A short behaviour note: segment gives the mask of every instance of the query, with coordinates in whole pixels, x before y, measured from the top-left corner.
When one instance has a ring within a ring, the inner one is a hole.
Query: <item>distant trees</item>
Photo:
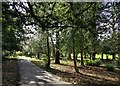
[[[34,40],[30,44],[30,49],[34,51],[34,53],[36,53],[38,58],[40,57],[39,53],[44,51],[48,58],[47,57],[47,62],[46,67],[50,69],[50,63],[51,53],[53,54],[53,58],[55,58],[55,63],[60,65],[60,61],[61,55],[66,56],[70,59],[72,59],[71,54],[73,54],[74,67],[76,72],[79,72],[77,66],[77,62],[78,54],[80,54],[80,57],[81,65],[84,66],[84,58],[86,58],[86,54],[87,55],[91,56],[89,58],[95,61],[95,57],[97,53],[102,53],[102,60],[103,58],[103,53],[110,52],[112,52],[113,58],[115,57],[115,53],[118,53],[119,49],[118,47],[119,45],[119,41],[118,43],[119,38],[119,34],[116,28],[116,22],[119,26],[119,10],[119,3],[104,3],[92,2],[88,3],[84,2],[85,3],[77,2],[79,3],[71,2],[62,3],[50,2],[43,2],[39,3],[33,2],[22,2],[18,3],[12,2],[14,3],[3,3],[3,7],[5,8],[5,10],[3,9],[3,22],[7,22],[6,23],[6,24],[2,26],[7,29],[7,30],[3,35],[5,36],[5,40],[8,38],[5,34],[9,34],[8,33],[7,31],[13,31],[12,33],[10,32],[9,36],[12,37],[12,36],[15,38],[12,38],[14,42],[17,42],[14,44],[20,45],[21,38],[17,38],[16,36],[21,33],[20,37],[21,35],[25,33],[23,27],[24,26],[30,26],[35,27],[35,31],[37,32],[38,36],[39,37],[34,38],[31,39]],[[106,40],[103,35],[107,35],[105,34],[112,30],[112,34],[111,32],[109,33],[111,37],[106,37]],[[6,21],[8,17],[10,19],[13,21]],[[6,13],[8,10],[11,14]],[[53,40],[53,35],[55,36],[54,39],[54,43]],[[11,23],[14,22],[15,26]],[[29,34],[32,33],[28,31]],[[111,44],[115,44],[113,45],[111,47]],[[35,37],[35,33],[33,33]],[[22,40],[26,41],[25,39]],[[20,22],[17,21],[20,20]],[[17,33],[17,35],[14,34]],[[8,27],[13,27],[11,28]],[[8,46],[7,44],[6,47]]]
[[[108,43],[104,43],[104,40],[103,43],[105,44],[103,48],[103,52],[104,52],[110,53],[108,54],[112,54],[114,60],[115,58],[115,54],[117,53],[116,49],[117,51],[117,47],[120,45],[117,45],[117,41],[118,43],[117,38],[118,40],[117,34],[119,34],[119,23],[118,21],[120,20],[119,17],[119,13],[120,13],[118,9],[119,8],[118,4],[120,3],[117,2],[110,2],[106,3],[101,3],[101,8],[99,12],[100,12],[99,18],[101,19],[97,20],[100,22],[98,22],[99,24],[98,26],[99,30],[98,28],[99,33],[102,33],[105,39],[105,41]],[[110,48],[107,50],[105,49],[105,46],[107,46]],[[101,36],[102,38],[102,35]],[[107,51],[110,51],[108,52]]]

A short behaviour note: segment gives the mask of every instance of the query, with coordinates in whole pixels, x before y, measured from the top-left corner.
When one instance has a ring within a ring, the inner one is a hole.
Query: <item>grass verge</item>
[[[70,61],[61,60],[61,64],[54,64],[54,62],[52,59],[51,64],[51,69],[46,69],[44,68],[45,66],[45,61],[43,60],[32,60],[32,62],[36,65],[45,69],[47,71],[52,73],[53,74],[54,74],[59,77],[59,81],[60,80],[72,83],[73,84],[78,84],[75,86],[107,86],[105,85],[114,86],[119,86],[120,82],[119,83],[120,77],[120,71],[116,71],[112,72],[107,71],[105,68],[101,67],[88,66],[82,67],[83,66],[78,66],[80,73],[76,73],[74,70],[73,64],[72,63],[74,62]]]

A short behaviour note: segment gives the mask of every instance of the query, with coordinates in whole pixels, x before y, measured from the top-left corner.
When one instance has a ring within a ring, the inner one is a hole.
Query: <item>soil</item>
[[[18,86],[19,84],[20,77],[19,72],[18,62],[17,59],[13,58],[14,59],[10,58],[4,58],[2,62],[2,86]]]
[[[89,66],[83,66],[85,67],[81,66],[79,68],[79,73],[77,73],[74,71],[74,67],[69,65],[59,64],[53,64],[52,63],[51,68],[51,69],[47,71],[49,71],[60,77],[60,79],[62,79],[64,81],[71,82],[69,83],[75,84],[79,86],[108,86],[106,85],[111,86],[120,86],[120,69],[117,69],[111,72],[112,71],[107,71],[106,68],[101,67]]]

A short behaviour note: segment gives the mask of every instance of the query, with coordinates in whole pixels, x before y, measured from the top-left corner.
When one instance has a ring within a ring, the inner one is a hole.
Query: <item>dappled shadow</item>
[[[13,60],[19,60],[16,58],[8,58],[4,57],[3,59],[2,57],[2,61],[7,61],[10,60],[8,61]]]
[[[74,80],[76,83],[77,84],[84,86],[84,85],[86,86],[95,85],[93,86],[103,85],[101,86],[111,85],[118,86],[120,84],[119,81],[113,81],[107,80],[103,78],[101,78],[97,76],[91,76],[86,74],[80,73],[71,73],[65,72],[55,69],[48,69],[50,70],[46,70],[48,71],[60,77],[61,77],[66,81],[71,82],[70,78],[74,79]]]
[[[86,66],[88,65],[82,66],[81,65],[77,67],[80,69],[84,69],[98,72],[100,75],[100,73],[103,74],[103,72],[109,72],[108,75],[113,74],[113,75],[117,73],[118,74],[120,75],[120,69],[119,68],[115,68],[115,70],[113,71],[107,71],[107,69],[103,66]],[[67,64],[66,64],[60,63],[62,64],[58,64],[63,66],[66,67],[70,67],[74,68],[74,66]]]
[[[75,73],[71,70],[69,68],[70,72],[66,71],[65,72],[63,71],[64,69],[61,70],[60,65],[61,65],[60,63],[58,70],[56,66],[55,69],[50,69],[48,70],[47,68],[47,72],[48,71],[58,76],[63,78],[63,80],[73,83],[75,83],[83,86],[86,85],[84,86],[95,85],[100,85],[104,86],[108,85],[115,86],[119,86],[120,82],[120,79],[119,80],[117,79],[113,80],[114,77],[115,79],[114,75],[115,76],[119,78],[120,77],[113,72],[109,72],[104,69],[105,68],[99,67],[94,67],[84,66],[86,67],[81,66],[79,67],[80,73]],[[64,66],[66,69],[66,64],[65,67],[63,63],[62,66]],[[71,77],[73,81],[70,80]],[[97,71],[97,75],[96,73]],[[111,76],[112,74],[113,76]],[[104,73],[106,74],[103,74]]]
[[[112,76],[110,75],[118,76],[118,74],[120,78],[120,71],[117,67],[114,71],[106,71],[108,70],[104,67],[100,67],[92,66],[86,66],[84,67],[82,66],[77,67],[81,70],[86,70],[87,73],[88,72],[89,73],[94,71],[94,73],[101,75],[107,76],[105,75]],[[85,71],[84,71],[84,72],[85,72]]]
[[[58,65],[68,66],[75,67],[73,65],[65,64],[61,63]]]
[[[20,79],[19,74],[18,63],[16,58],[5,58],[3,59],[2,60],[2,86],[18,86],[19,81]]]
[[[56,80],[54,75],[51,74],[42,69],[35,65],[30,62],[30,61],[22,59],[19,59],[20,72],[21,76],[21,80],[20,85],[24,85],[37,86],[58,86],[56,85],[60,84],[64,86],[67,86],[65,85],[69,83],[67,83],[61,82]]]
[[[51,73],[56,75],[62,78],[63,79],[58,78],[61,80],[63,80],[69,82],[73,84],[78,84],[78,86],[80,85],[83,86],[88,86],[92,85],[96,86],[100,85],[99,86],[103,85],[102,86],[110,85],[111,86],[111,85],[114,86],[119,86],[120,82],[120,75],[115,72],[116,71],[110,72],[106,70],[106,69],[102,67],[88,66],[80,66],[78,67],[80,72],[81,73],[75,73],[74,68],[73,66],[70,66],[66,64],[51,64],[52,69],[51,67],[51,69],[45,69],[46,71],[51,72]],[[36,62],[37,64],[41,64],[38,62],[38,63]]]

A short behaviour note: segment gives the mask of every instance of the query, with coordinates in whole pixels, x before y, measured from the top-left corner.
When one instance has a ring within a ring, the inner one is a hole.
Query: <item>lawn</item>
[[[82,65],[81,67],[79,62],[78,65],[78,66],[80,73],[75,73],[73,63],[73,61],[63,60],[61,60],[61,64],[54,64],[54,62],[52,59],[51,64],[51,69],[45,69],[48,71],[58,76],[59,78],[57,79],[69,82],[73,84],[78,84],[78,86],[86,86],[90,85],[88,86],[92,85],[96,86],[100,85],[104,86],[108,85],[113,86],[113,85],[115,86],[119,86],[120,82],[119,79],[120,81],[120,69],[116,69],[116,70],[112,72],[105,70],[107,69],[103,67],[87,66],[83,67]],[[32,62],[40,67],[42,66],[43,69],[44,67],[43,63],[45,63],[44,60],[32,60]]]

